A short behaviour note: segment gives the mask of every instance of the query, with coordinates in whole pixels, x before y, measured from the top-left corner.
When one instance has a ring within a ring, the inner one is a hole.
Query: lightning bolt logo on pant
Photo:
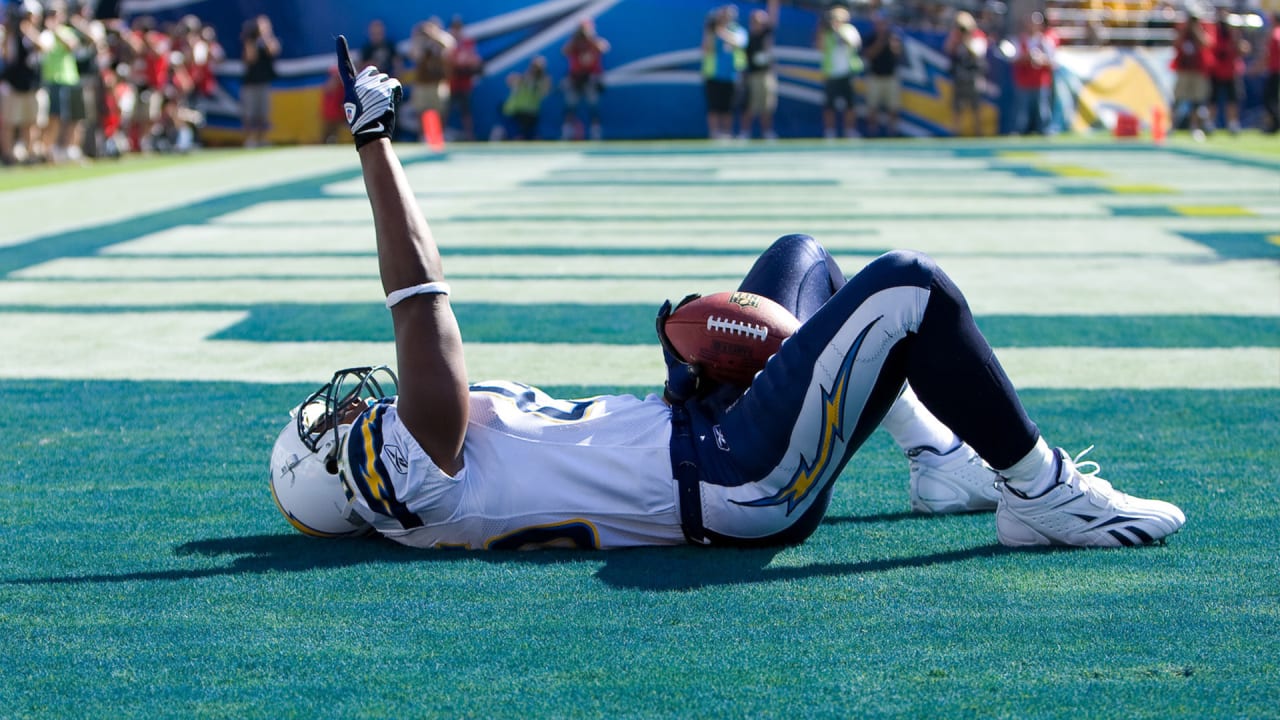
[[[752,507],[772,506],[786,504],[788,515],[819,487],[819,481],[839,458],[837,452],[844,439],[844,408],[857,354],[868,333],[880,318],[876,318],[859,333],[843,360],[830,389],[821,388],[823,417],[821,430],[813,460],[807,460],[802,456],[800,466],[787,485],[773,495],[746,502],[734,502],[740,505]]]

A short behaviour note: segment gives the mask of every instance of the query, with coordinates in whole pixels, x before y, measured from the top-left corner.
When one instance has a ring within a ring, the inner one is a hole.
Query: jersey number
[[[585,549],[599,549],[599,538],[596,529],[586,520],[575,520],[550,525],[530,527],[491,539],[485,545],[485,549],[498,550],[519,550],[545,548]]]
[[[572,422],[584,419],[595,401],[590,399],[573,401],[553,399],[529,386],[512,383],[501,385],[473,385],[470,389],[474,392],[484,392],[498,395],[509,399],[522,412],[540,415],[559,422]]]

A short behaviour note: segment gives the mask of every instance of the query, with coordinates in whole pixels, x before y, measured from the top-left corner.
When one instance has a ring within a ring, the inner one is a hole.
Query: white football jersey
[[[658,396],[615,395],[569,401],[557,400],[530,386],[501,381],[471,385],[470,418],[464,445],[463,469],[450,478],[434,464],[400,421],[393,401],[374,405],[353,424],[344,448],[344,477],[355,497],[355,510],[385,536],[409,546],[510,549],[553,546],[603,548],[684,543],[670,458],[671,410]]]

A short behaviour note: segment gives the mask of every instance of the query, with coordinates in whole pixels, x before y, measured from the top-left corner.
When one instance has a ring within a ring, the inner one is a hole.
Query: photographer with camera
[[[1269,118],[1270,124],[1265,130],[1268,134],[1274,134],[1280,131],[1280,11],[1276,11],[1272,16],[1265,47],[1265,52],[1260,58],[1265,74],[1263,97],[1264,108]]]
[[[859,137],[856,128],[857,117],[854,78],[864,70],[864,64],[860,54],[863,45],[861,36],[853,24],[848,9],[842,6],[835,6],[827,10],[815,42],[817,49],[821,51],[821,69],[824,80],[824,95],[823,118],[824,138],[830,140],[837,137],[837,116],[845,138]]]
[[[733,135],[733,110],[740,68],[745,67],[745,51],[748,40],[748,32],[737,22],[736,7],[727,5],[715,9],[704,21],[702,45],[702,71],[709,137],[716,140],[730,140]]]
[[[568,73],[562,82],[565,106],[562,127],[562,141],[583,138],[582,120],[579,116],[579,107],[585,107],[591,139],[598,140],[602,138],[599,110],[599,101],[603,88],[603,57],[610,49],[609,42],[597,34],[593,23],[590,19],[582,21],[571,37],[562,47],[562,53],[568,61]]]
[[[245,139],[245,147],[257,147],[266,144],[266,135],[270,127],[271,83],[276,77],[275,62],[281,51],[280,43],[274,34],[270,19],[265,15],[260,15],[246,22],[242,34],[244,72],[241,89],[241,100]]]
[[[6,30],[3,48],[4,74],[0,78],[0,136],[0,159],[5,163],[39,162],[44,156],[41,133],[48,120],[48,102],[40,81],[40,59],[45,48],[41,33],[43,8],[33,0],[26,1],[8,6],[5,20]]]

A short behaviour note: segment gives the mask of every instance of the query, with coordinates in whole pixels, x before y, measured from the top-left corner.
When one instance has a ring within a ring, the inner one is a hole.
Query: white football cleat
[[[910,469],[909,495],[912,512],[935,514],[988,511],[996,509],[1000,496],[997,473],[986,465],[971,447],[964,443],[944,455],[929,447],[918,447],[907,451]]]
[[[1100,468],[1095,461],[1080,462],[1091,447],[1072,460],[1062,448],[1056,449],[1060,466],[1057,484],[1044,494],[1029,499],[1001,482],[1001,497],[996,517],[998,537],[1003,545],[1012,547],[1054,545],[1085,547],[1111,547],[1145,545],[1159,542],[1180,529],[1186,521],[1180,508],[1166,502],[1135,497],[1115,490],[1110,483],[1097,475]],[[1092,466],[1087,474],[1080,472],[1080,466]]]

